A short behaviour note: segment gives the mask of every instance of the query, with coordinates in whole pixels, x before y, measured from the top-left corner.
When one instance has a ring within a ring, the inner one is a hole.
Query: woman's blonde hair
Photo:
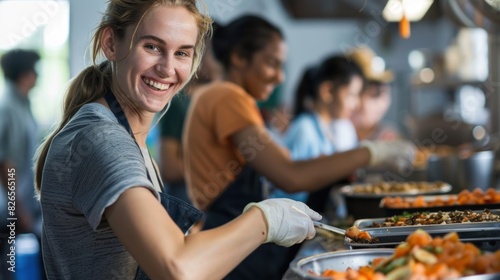
[[[92,60],[93,64],[85,69],[77,76],[72,80],[66,92],[63,105],[63,114],[61,122],[51,134],[44,141],[37,151],[37,158],[35,168],[35,187],[38,193],[40,192],[42,175],[48,151],[52,140],[63,128],[82,106],[103,97],[111,86],[111,74],[112,70],[111,63],[106,60],[98,65],[96,61],[102,55],[101,40],[101,35],[107,28],[111,28],[116,36],[120,39],[124,39],[127,27],[135,26],[134,34],[146,13],[152,8],[159,6],[178,6],[186,8],[195,18],[198,30],[198,35],[194,55],[192,68],[188,80],[192,78],[199,66],[205,47],[205,37],[211,35],[211,26],[212,20],[207,16],[201,13],[196,6],[197,0],[110,0],[102,19],[93,36],[92,49]],[[116,92],[117,98],[124,103],[125,106],[133,109],[133,111],[138,112],[136,106],[125,96],[120,96],[120,92]]]

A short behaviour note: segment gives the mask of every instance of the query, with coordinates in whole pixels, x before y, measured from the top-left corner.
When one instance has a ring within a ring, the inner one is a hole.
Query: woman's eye
[[[268,63],[271,67],[276,68],[280,67],[279,66],[279,63],[277,61],[273,60],[269,60]]]
[[[149,44],[145,46],[146,48],[146,49],[154,51],[159,51],[159,48],[154,45],[149,45]]]
[[[188,52],[180,51],[176,53],[178,54],[176,55],[184,57],[189,57],[189,53]]]

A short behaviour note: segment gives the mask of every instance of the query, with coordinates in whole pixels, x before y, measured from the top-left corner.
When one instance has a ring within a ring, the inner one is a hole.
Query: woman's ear
[[[328,104],[332,102],[333,102],[333,83],[329,81],[325,81],[321,83],[320,84],[318,88],[318,96],[324,103]]]
[[[235,69],[240,69],[244,67],[246,64],[247,60],[243,57],[236,51],[232,51],[231,55],[230,56],[230,66],[237,68]]]
[[[116,61],[117,59],[116,44],[117,43],[116,39],[114,35],[114,32],[111,27],[106,27],[101,34],[101,47],[106,58],[111,61]]]

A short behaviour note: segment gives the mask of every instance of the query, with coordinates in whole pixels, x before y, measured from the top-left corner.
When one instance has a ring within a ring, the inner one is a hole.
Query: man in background
[[[35,198],[34,187],[34,175],[32,167],[32,162],[37,143],[37,124],[32,114],[28,97],[31,90],[35,85],[37,80],[37,74],[35,68],[36,63],[40,60],[39,54],[34,51],[28,50],[14,49],[6,53],[1,57],[0,62],[6,84],[0,104],[0,203],[0,226],[2,259],[7,255],[5,249],[8,245],[6,239],[11,229],[6,227],[8,218],[13,218],[8,211],[8,206],[15,206],[8,203],[12,197],[11,192],[15,186],[15,201],[16,233],[34,233],[39,239],[41,232],[41,215],[39,203]],[[3,260],[1,266],[2,279],[9,279],[14,277],[14,273],[6,271],[6,261]],[[10,197],[7,201],[7,193]]]

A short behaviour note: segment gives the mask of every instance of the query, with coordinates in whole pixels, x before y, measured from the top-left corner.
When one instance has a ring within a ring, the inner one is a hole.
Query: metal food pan
[[[380,208],[381,199],[387,196],[415,196],[422,195],[441,194],[448,193],[452,187],[448,184],[444,183],[439,189],[427,191],[421,191],[413,190],[406,192],[388,192],[375,194],[363,193],[355,193],[353,190],[355,186],[365,186],[367,187],[371,184],[348,185],[342,187],[340,191],[344,198],[346,203],[348,214],[354,217],[355,219],[366,218],[382,217],[386,215],[385,209]]]
[[[433,237],[445,235],[452,231],[457,233],[462,242],[466,242],[473,243],[475,246],[484,251],[495,251],[500,249],[500,227],[488,228],[477,228],[469,227],[471,228],[451,229],[438,229],[430,230],[426,229],[424,230]],[[344,242],[347,247],[351,249],[385,248],[394,248],[402,242],[406,240],[407,238],[413,231],[409,231],[391,232],[389,233],[380,228],[376,229],[368,229],[366,230],[370,235],[379,239],[378,243],[365,244],[353,242],[350,238],[345,237]]]
[[[360,198],[371,198],[380,199],[387,196],[411,196],[424,195],[441,194],[448,193],[453,188],[449,184],[442,182],[406,182],[409,183],[419,183],[436,184],[440,184],[441,186],[435,189],[423,191],[424,190],[411,190],[404,192],[392,192],[370,193],[356,193],[354,190],[355,187],[367,188],[373,185],[368,183],[362,184],[348,185],[341,187],[341,192],[344,196]],[[394,182],[397,183],[405,183],[403,182]]]
[[[369,219],[359,219],[354,222],[354,226],[367,231],[387,234],[396,233],[411,233],[420,228],[426,231],[435,231],[433,230],[447,231],[449,232],[464,229],[470,231],[480,230],[487,228],[495,228],[500,230],[500,222],[472,222],[464,223],[442,224],[420,225],[397,226],[387,227],[370,227],[375,222],[380,223],[384,222],[386,218],[373,218]],[[500,210],[490,210],[491,214],[500,215]],[[482,213],[483,211],[476,210],[472,212],[478,213]]]
[[[475,204],[453,205],[449,205],[426,207],[397,208],[384,206],[384,197],[379,202],[379,207],[381,210],[382,216],[390,216],[399,215],[405,212],[433,212],[442,211],[465,210],[482,210],[486,208],[489,209],[500,209],[500,203],[486,204]],[[448,200],[450,196],[457,196],[455,195],[427,195],[422,197],[424,201],[434,201],[439,198],[444,201]],[[415,198],[404,198],[411,201]]]
[[[303,279],[331,279],[331,277],[325,277],[315,276],[321,274],[327,269],[331,269],[339,271],[346,271],[348,268],[357,269],[362,266],[366,266],[367,265],[376,258],[383,257],[388,257],[392,255],[395,249],[362,249],[360,250],[349,250],[324,253],[315,255],[294,261],[290,265],[290,267],[294,273]],[[310,274],[312,273],[317,275]]]
[[[394,249],[361,249],[359,250],[349,250],[324,253],[311,256],[298,260],[296,260],[290,263],[290,268],[299,279],[317,280],[328,279],[333,279],[330,277],[325,277],[315,276],[321,274],[327,269],[331,269],[339,271],[345,271],[349,268],[358,269],[359,267],[369,265],[375,258],[384,257],[389,257],[394,253]],[[487,280],[500,279],[500,274],[490,274],[488,275],[479,275],[457,278],[461,280]]]
[[[499,280],[500,278],[500,273],[496,273],[494,274],[490,274],[476,275],[464,277],[458,278],[461,280]]]

